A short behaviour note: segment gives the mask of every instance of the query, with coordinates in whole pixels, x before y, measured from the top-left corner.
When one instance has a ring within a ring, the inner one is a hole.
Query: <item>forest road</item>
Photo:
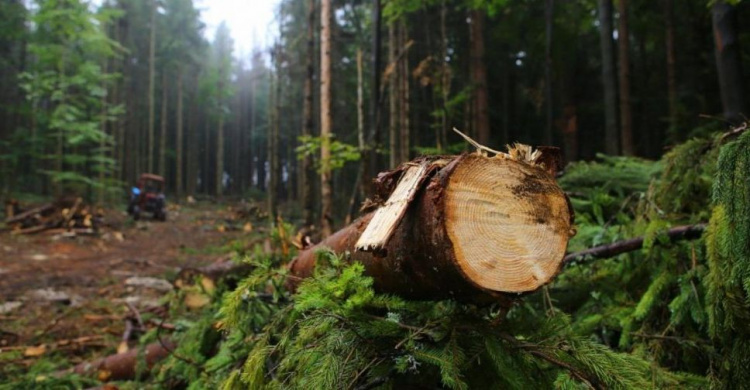
[[[108,337],[115,337],[122,332],[123,322],[122,317],[131,308],[146,310],[160,304],[159,299],[172,290],[171,280],[181,268],[206,265],[226,256],[228,244],[244,237],[241,230],[231,229],[232,207],[209,204],[199,204],[188,207],[171,207],[168,222],[146,221],[133,222],[120,210],[108,210],[105,214],[106,226],[98,237],[87,236],[67,237],[46,232],[30,235],[12,235],[8,232],[0,233],[0,350],[4,347],[101,334]],[[109,320],[102,324],[102,318]]]

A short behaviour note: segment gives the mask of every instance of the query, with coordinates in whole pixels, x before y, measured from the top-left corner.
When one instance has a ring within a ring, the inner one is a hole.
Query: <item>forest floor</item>
[[[247,240],[250,224],[235,219],[236,206],[200,203],[184,207],[172,206],[168,222],[146,221],[133,222],[121,210],[107,210],[105,216],[106,227],[98,237],[62,237],[41,233],[33,235],[12,235],[7,232],[0,233],[0,366],[8,362],[18,368],[31,366],[40,358],[58,356],[70,364],[114,351],[121,343],[125,329],[125,318],[162,307],[159,299],[173,291],[171,282],[181,269],[197,267],[226,259],[233,248]],[[152,328],[157,325],[153,320],[147,327]],[[137,331],[130,340],[137,341]]]

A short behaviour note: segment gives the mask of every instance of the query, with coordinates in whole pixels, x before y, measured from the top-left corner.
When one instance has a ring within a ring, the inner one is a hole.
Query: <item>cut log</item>
[[[350,260],[363,263],[369,276],[373,276],[376,290],[418,299],[454,298],[473,301],[504,297],[509,293],[521,293],[535,290],[549,282],[560,269],[572,230],[573,213],[567,198],[546,167],[535,162],[545,160],[540,154],[529,149],[513,149],[510,154],[491,157],[476,153],[450,158],[435,161],[427,170],[429,176],[416,189],[415,194],[381,251],[368,252],[356,251],[356,244],[378,212],[367,214],[314,247],[304,251],[289,265],[294,280],[289,283],[293,289],[301,279],[311,275],[315,265],[315,251],[327,246],[337,253],[350,252]],[[416,164],[412,163],[379,177],[391,179]],[[400,180],[397,185],[389,185],[393,197],[404,197],[404,189],[392,190],[401,186]],[[412,176],[404,175],[405,179],[414,181]],[[391,204],[390,199],[383,207],[388,208]]]
[[[170,340],[164,340],[163,344],[158,342],[150,344],[142,348],[132,349],[126,352],[112,355],[89,362],[79,364],[70,370],[59,373],[62,374],[72,372],[76,374],[85,376],[96,375],[98,379],[102,381],[121,380],[130,380],[135,378],[137,362],[142,358],[145,359],[146,367],[146,373],[158,362],[167,357],[176,346]]]
[[[55,209],[55,204],[49,203],[29,210],[15,215],[11,218],[7,218],[5,222],[9,224],[22,221],[27,218],[32,217],[38,214],[43,214],[51,211]]]

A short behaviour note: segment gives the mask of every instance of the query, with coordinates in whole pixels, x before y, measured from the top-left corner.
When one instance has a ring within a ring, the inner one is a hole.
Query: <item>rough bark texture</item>
[[[364,263],[367,274],[374,278],[376,290],[417,299],[455,298],[468,301],[483,302],[494,300],[507,301],[510,293],[531,291],[548,282],[559,270],[569,238],[572,216],[567,199],[548,172],[541,168],[510,159],[490,158],[468,153],[452,159],[447,165],[435,164],[430,166],[430,178],[423,183],[390,239],[382,250],[373,252],[355,251],[355,244],[373,217],[373,213],[367,214],[314,247],[304,251],[290,264],[291,273],[301,279],[312,275],[315,263],[315,251],[322,247],[328,247],[338,253],[351,252],[350,260]],[[407,164],[397,170],[379,175],[377,182],[381,188],[377,195],[382,199],[390,194]]]
[[[736,7],[720,0],[715,2],[712,8],[716,60],[721,96],[724,112],[724,117],[731,123],[736,125],[742,122],[746,113],[745,108],[743,85],[745,85],[743,77],[738,29],[738,19]]]
[[[321,85],[320,89],[321,97],[321,136],[322,140],[321,148],[321,231],[324,237],[330,236],[332,230],[332,180],[330,168],[330,161],[331,155],[330,144],[333,126],[332,121],[332,92],[331,35],[332,7],[331,0],[321,0]]]
[[[634,155],[631,106],[630,87],[630,79],[629,38],[628,15],[627,9],[628,5],[627,0],[618,0],[618,7],[619,16],[618,33],[619,59],[620,115],[621,128],[620,137],[623,155]]]
[[[617,104],[615,71],[614,60],[614,52],[612,38],[612,0],[598,0],[598,14],[600,34],[600,39],[602,59],[602,76],[604,96],[605,126],[604,132],[605,148],[605,152],[611,155],[615,155],[619,153],[619,141],[618,137],[616,105]]]

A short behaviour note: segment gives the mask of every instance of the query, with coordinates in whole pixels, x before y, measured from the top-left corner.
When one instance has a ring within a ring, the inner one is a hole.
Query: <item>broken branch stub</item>
[[[418,299],[436,299],[450,297],[474,301],[506,294],[532,291],[549,282],[559,270],[571,235],[573,214],[566,197],[546,167],[534,162],[539,159],[538,153],[525,149],[521,150],[512,149],[510,153],[489,157],[481,153],[473,153],[444,159],[439,166],[419,160],[412,166],[400,167],[404,172],[387,201],[373,213],[367,214],[313,248],[304,251],[289,265],[293,275],[303,278],[311,275],[315,262],[314,252],[321,247],[328,247],[337,253],[351,252],[350,260],[363,263],[368,274],[373,277],[378,290]]]

